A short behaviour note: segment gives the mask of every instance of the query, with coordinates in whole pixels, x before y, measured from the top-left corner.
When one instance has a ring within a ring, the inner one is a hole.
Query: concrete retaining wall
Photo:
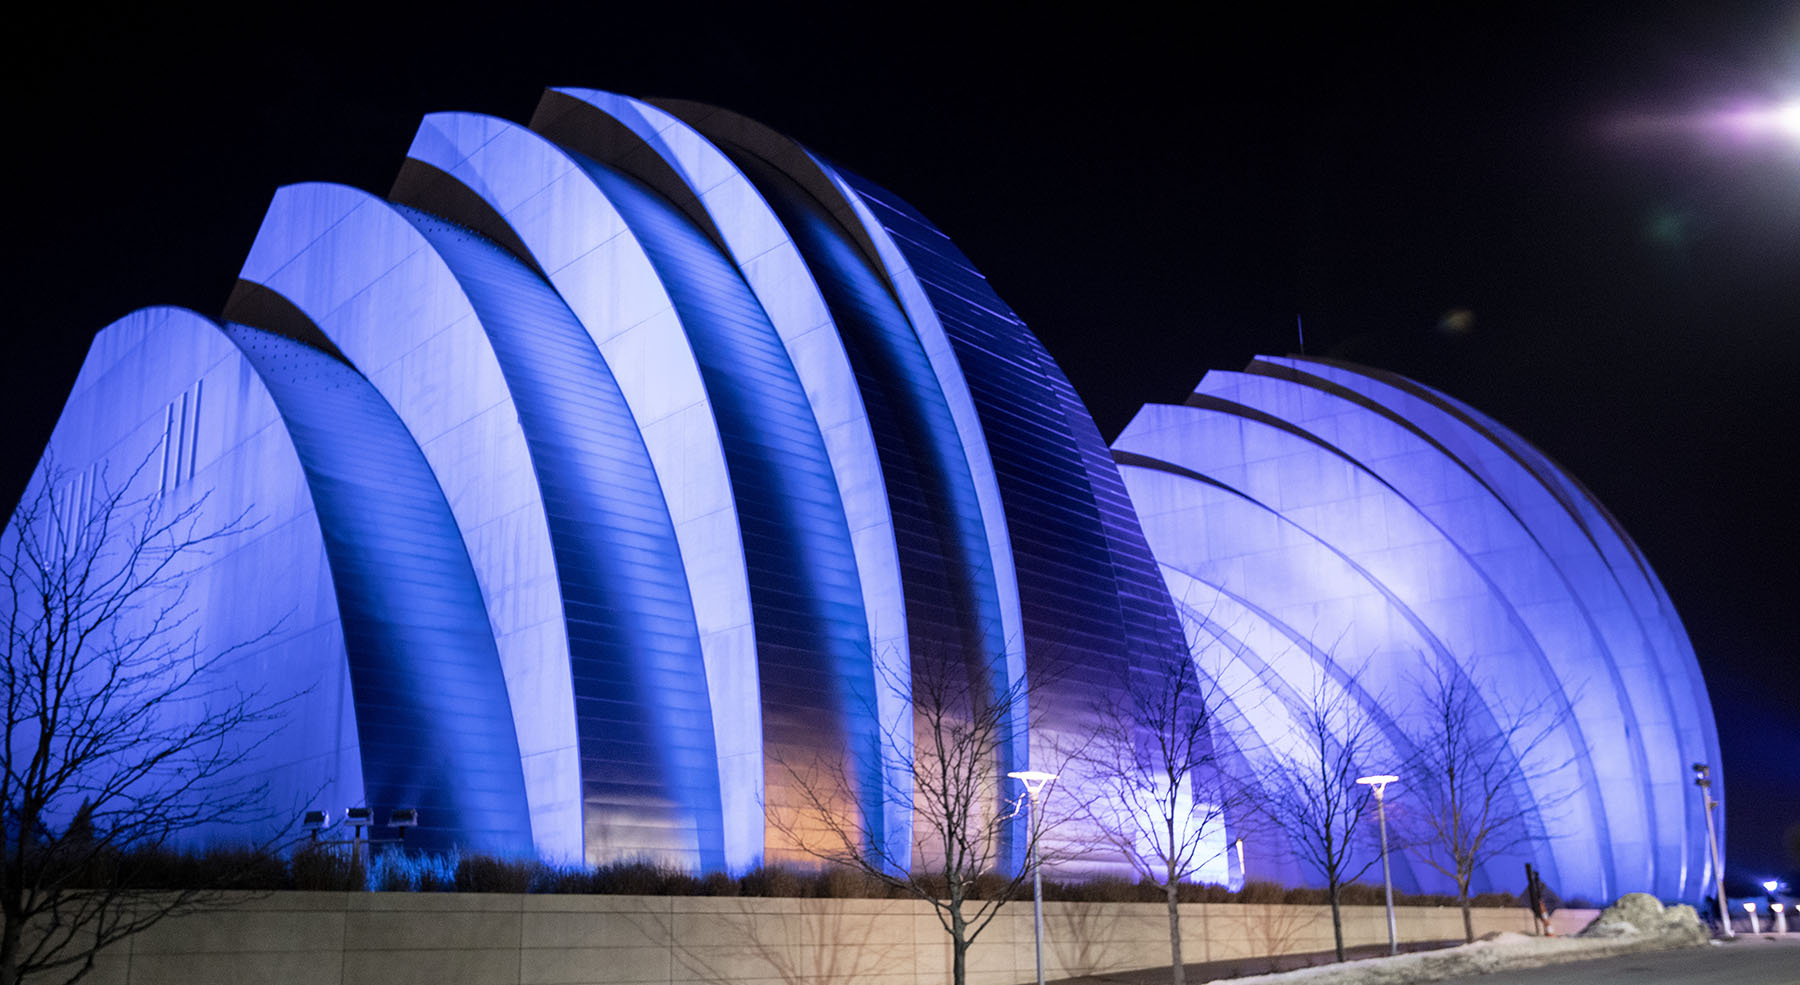
[[[932,985],[949,981],[949,940],[927,904],[909,901],[467,894],[317,893],[276,893],[220,910],[169,920],[106,953],[92,981],[109,985],[691,985],[726,983],[745,985]],[[1051,978],[1168,964],[1166,910],[1159,904],[1047,903],[1045,969]],[[1193,904],[1183,906],[1184,956],[1190,961],[1330,949],[1333,940],[1328,907],[1238,904]],[[970,951],[970,985],[1014,985],[1034,977],[1031,907],[1029,901],[1008,904]],[[1405,907],[1397,912],[1402,939],[1448,939],[1462,936],[1458,909]],[[1385,942],[1385,915],[1380,907],[1349,907],[1345,909],[1346,943]],[[1476,931],[1530,931],[1524,909],[1477,909]]]

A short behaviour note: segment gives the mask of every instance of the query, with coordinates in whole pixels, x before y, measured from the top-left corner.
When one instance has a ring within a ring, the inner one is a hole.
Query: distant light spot
[[[1439,331],[1448,336],[1462,336],[1470,334],[1473,330],[1475,317],[1470,309],[1457,307],[1447,310],[1441,317],[1438,324]]]
[[[1689,213],[1666,207],[1659,207],[1654,209],[1645,221],[1644,232],[1647,239],[1654,245],[1670,249],[1679,249],[1687,244],[1692,223]]]

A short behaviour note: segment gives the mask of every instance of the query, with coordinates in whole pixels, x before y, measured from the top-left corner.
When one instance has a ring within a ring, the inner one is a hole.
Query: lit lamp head
[[[1057,778],[1057,774],[1034,770],[1008,772],[1008,777],[1018,780],[1025,784],[1028,794],[1035,801],[1046,786]]]
[[[1710,786],[1710,770],[1708,765],[1696,762],[1692,764],[1692,769],[1695,774],[1695,779],[1696,785],[1704,788]]]
[[[1398,780],[1396,775],[1382,774],[1359,777],[1354,781],[1358,784],[1371,786],[1375,795],[1378,800],[1383,798],[1385,786]]]
[[[328,811],[310,810],[303,813],[302,827],[310,831],[316,832],[330,825],[330,815]]]
[[[1746,912],[1754,912],[1756,908],[1756,904],[1753,902],[1746,902],[1741,905]]]
[[[1766,892],[1773,894],[1779,886],[1779,882],[1776,880],[1765,880],[1762,884]]]
[[[1780,902],[1773,902],[1771,906],[1772,911],[1776,913],[1781,913],[1784,909],[1784,904]]]

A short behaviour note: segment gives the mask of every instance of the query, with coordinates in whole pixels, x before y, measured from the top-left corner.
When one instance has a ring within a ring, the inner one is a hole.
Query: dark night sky
[[[1252,354],[1292,350],[1296,314],[1304,318],[1309,349],[1400,371],[1473,403],[1534,441],[1589,486],[1631,532],[1667,585],[1697,648],[1721,723],[1733,871],[1760,878],[1785,866],[1780,832],[1800,820],[1800,676],[1793,638],[1800,574],[1791,471],[1800,461],[1790,382],[1800,363],[1800,139],[1732,142],[1671,132],[1622,134],[1615,123],[1634,114],[1700,111],[1740,98],[1800,99],[1800,4],[1657,3],[1535,12],[1518,4],[1417,13],[1360,3],[1319,15],[1298,6],[1155,17],[1119,4],[1103,19],[1059,19],[1021,5],[1011,17],[901,5],[796,13],[644,3],[636,14],[585,7],[579,16],[503,2],[472,18],[438,6],[426,17],[281,5],[212,20],[98,6],[10,24],[8,157],[15,169],[7,244],[11,310],[0,368],[0,508],[16,500],[96,330],[137,306],[171,303],[217,312],[276,186],[319,179],[386,191],[421,114],[453,108],[527,119],[543,85],[568,84],[716,102],[761,120],[904,195],[955,239],[1052,350],[1111,439],[1141,402],[1177,402],[1208,368],[1239,369]],[[1443,332],[1445,313],[1470,312],[1471,332]]]

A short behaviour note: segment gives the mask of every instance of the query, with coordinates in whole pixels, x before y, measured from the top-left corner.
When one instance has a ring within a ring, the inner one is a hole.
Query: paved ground
[[[1210,981],[1266,974],[1331,963],[1336,959],[1333,951],[1184,964],[1187,985],[1197,985]],[[1053,980],[1048,985],[1167,985],[1171,980],[1168,968],[1159,968]],[[1463,943],[1459,940],[1401,943],[1400,950],[1404,953],[1449,947]],[[1387,953],[1386,944],[1346,948],[1349,960],[1381,956]]]
[[[1800,934],[1789,934],[1780,939],[1739,937],[1738,941],[1702,948],[1634,954],[1611,958],[1436,981],[1432,985],[1800,985]]]
[[[1415,985],[1800,985],[1800,934],[1788,934],[1784,939],[1739,937],[1738,941],[1701,948],[1631,954],[1624,956],[1448,979],[1419,980]],[[1185,965],[1188,985],[1331,963],[1332,952]],[[1051,985],[1167,985],[1172,980],[1166,968],[1063,979]],[[1385,946],[1351,949],[1351,960],[1385,955]],[[1402,950],[1428,950],[1461,943],[1450,941],[1402,946]],[[1345,980],[1361,977],[1351,965],[1345,965]]]

